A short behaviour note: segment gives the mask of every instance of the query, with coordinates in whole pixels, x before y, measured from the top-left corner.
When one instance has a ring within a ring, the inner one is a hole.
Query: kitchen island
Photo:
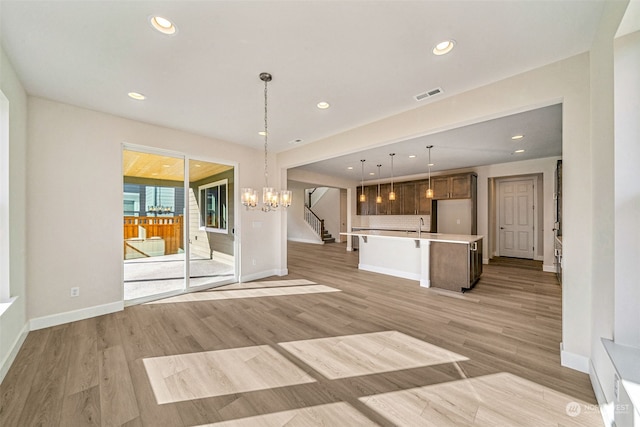
[[[461,235],[407,231],[361,230],[340,234],[359,237],[359,269],[395,276],[418,281],[422,287],[434,287],[463,292],[473,287],[482,273],[482,235]]]

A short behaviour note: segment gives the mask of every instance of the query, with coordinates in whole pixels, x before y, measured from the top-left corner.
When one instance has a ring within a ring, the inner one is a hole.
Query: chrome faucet
[[[422,217],[419,218],[418,231],[418,237],[420,240],[421,236],[421,231],[423,224],[424,226],[424,221]]]

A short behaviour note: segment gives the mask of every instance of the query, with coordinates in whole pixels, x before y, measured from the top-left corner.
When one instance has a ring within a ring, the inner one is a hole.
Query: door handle
[[[501,230],[505,228],[504,227],[500,227]]]

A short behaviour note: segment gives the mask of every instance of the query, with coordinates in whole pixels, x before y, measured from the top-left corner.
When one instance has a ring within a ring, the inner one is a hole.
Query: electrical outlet
[[[461,221],[460,219],[457,219],[456,222],[458,225],[462,222]]]
[[[72,287],[70,290],[70,296],[73,297],[78,297],[80,293],[80,291],[79,287]]]
[[[257,265],[256,259],[252,259],[252,265],[255,266]]]

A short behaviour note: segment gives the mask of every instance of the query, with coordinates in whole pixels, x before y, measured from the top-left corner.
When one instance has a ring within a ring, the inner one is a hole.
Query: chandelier
[[[427,199],[433,199],[434,195],[433,188],[432,190],[431,183],[431,166],[433,165],[431,162],[431,148],[433,148],[433,145],[430,145],[426,147],[428,150],[428,188],[425,195]]]
[[[364,162],[366,161],[365,159],[361,159],[361,193],[359,197],[359,201],[361,202],[365,202],[366,200],[366,196],[364,192]]]
[[[262,72],[259,77],[264,83],[264,131],[261,133],[264,134],[264,170],[265,186],[263,187],[262,204],[261,211],[266,212],[273,211],[280,207],[286,208],[291,205],[292,197],[292,192],[287,190],[275,191],[273,187],[269,187],[268,180],[268,92],[267,85],[272,79],[272,74]],[[242,194],[241,199],[243,206],[254,209],[257,205],[257,191],[251,188],[242,188],[241,191]]]
[[[394,190],[394,170],[393,166],[394,166],[393,160],[395,155],[395,153],[390,153],[389,155],[391,158],[391,190],[389,193],[388,197],[389,201],[395,201],[396,199],[396,194]]]
[[[378,180],[377,193],[376,202],[377,204],[381,204],[382,202],[382,197],[380,191],[380,169],[382,165],[380,164],[377,165],[378,171]]]

